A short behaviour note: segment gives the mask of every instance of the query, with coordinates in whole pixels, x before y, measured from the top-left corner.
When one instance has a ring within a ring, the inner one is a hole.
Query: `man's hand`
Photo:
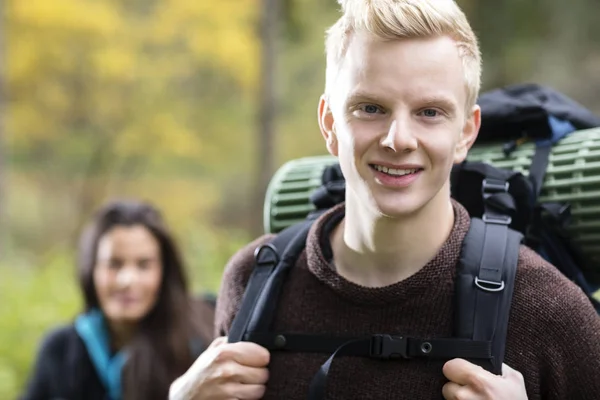
[[[522,374],[503,363],[503,376],[495,375],[474,364],[462,359],[453,359],[445,364],[443,368],[443,373],[450,382],[446,383],[443,388],[442,392],[444,399],[449,400],[526,400],[527,396],[524,381]]]
[[[265,385],[268,379],[268,371],[267,366],[271,357],[268,350],[254,343],[247,342],[227,343],[227,337],[221,337],[214,340],[187,371],[170,386],[169,400],[194,400],[198,399],[207,400],[234,399],[253,400],[262,398],[265,391]]]

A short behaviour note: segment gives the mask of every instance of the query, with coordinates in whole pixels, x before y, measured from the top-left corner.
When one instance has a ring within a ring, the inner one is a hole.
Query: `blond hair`
[[[343,14],[336,23],[327,30],[326,42],[327,65],[325,95],[330,96],[339,71],[343,63],[353,33],[359,31],[366,32],[384,40],[391,40],[445,36],[451,37],[456,43],[463,65],[467,94],[467,110],[476,103],[480,88],[481,72],[481,57],[477,39],[462,11],[453,0],[338,0],[342,7]]]

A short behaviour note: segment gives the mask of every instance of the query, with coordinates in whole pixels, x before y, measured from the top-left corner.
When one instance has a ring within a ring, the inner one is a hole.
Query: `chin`
[[[420,208],[415,206],[393,204],[395,205],[381,205],[377,206],[378,212],[383,216],[390,219],[400,219],[408,217],[417,213]]]
[[[120,310],[117,312],[107,313],[107,318],[114,322],[121,323],[135,323],[140,321],[146,316],[147,312],[144,310]]]
[[[373,196],[371,203],[377,213],[388,218],[404,218],[418,213],[427,203],[421,196],[416,196],[416,193],[409,194],[399,193],[378,193]]]

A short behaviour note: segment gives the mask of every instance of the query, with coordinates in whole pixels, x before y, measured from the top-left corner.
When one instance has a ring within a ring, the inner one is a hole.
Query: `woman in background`
[[[85,302],[85,311],[77,316],[73,324],[51,331],[44,339],[38,354],[35,366],[22,400],[84,400],[163,400],[167,398],[170,383],[183,373],[212,340],[214,311],[210,302],[190,296],[183,264],[177,247],[158,210],[146,203],[131,201],[112,202],[100,210],[81,237],[78,266],[79,280]]]

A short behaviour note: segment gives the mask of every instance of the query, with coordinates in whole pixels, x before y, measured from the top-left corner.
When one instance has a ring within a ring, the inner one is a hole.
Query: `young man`
[[[477,41],[463,13],[452,0],[348,0],[342,3],[344,16],[328,31],[326,89],[318,108],[319,125],[329,152],[338,157],[346,182],[346,202],[325,213],[313,225],[306,242],[306,248],[287,277],[275,317],[275,331],[353,336],[375,333],[398,332],[417,337],[452,337],[454,279],[462,243],[471,222],[467,211],[450,197],[449,176],[453,164],[463,161],[476,138],[480,124],[480,110],[476,103],[480,84],[480,56]],[[364,357],[340,357],[330,365],[327,398],[344,399],[511,399],[600,399],[600,320],[581,291],[530,249],[521,247],[509,323],[503,376],[495,375],[459,358],[445,363],[421,359],[379,361]],[[220,338],[172,388],[172,399],[192,398],[226,398],[305,399],[312,377],[329,355],[288,352],[269,352],[254,343],[229,343]],[[255,262],[253,251],[272,237],[265,235],[239,251],[227,264],[217,307],[216,323],[219,334],[227,336]]]

